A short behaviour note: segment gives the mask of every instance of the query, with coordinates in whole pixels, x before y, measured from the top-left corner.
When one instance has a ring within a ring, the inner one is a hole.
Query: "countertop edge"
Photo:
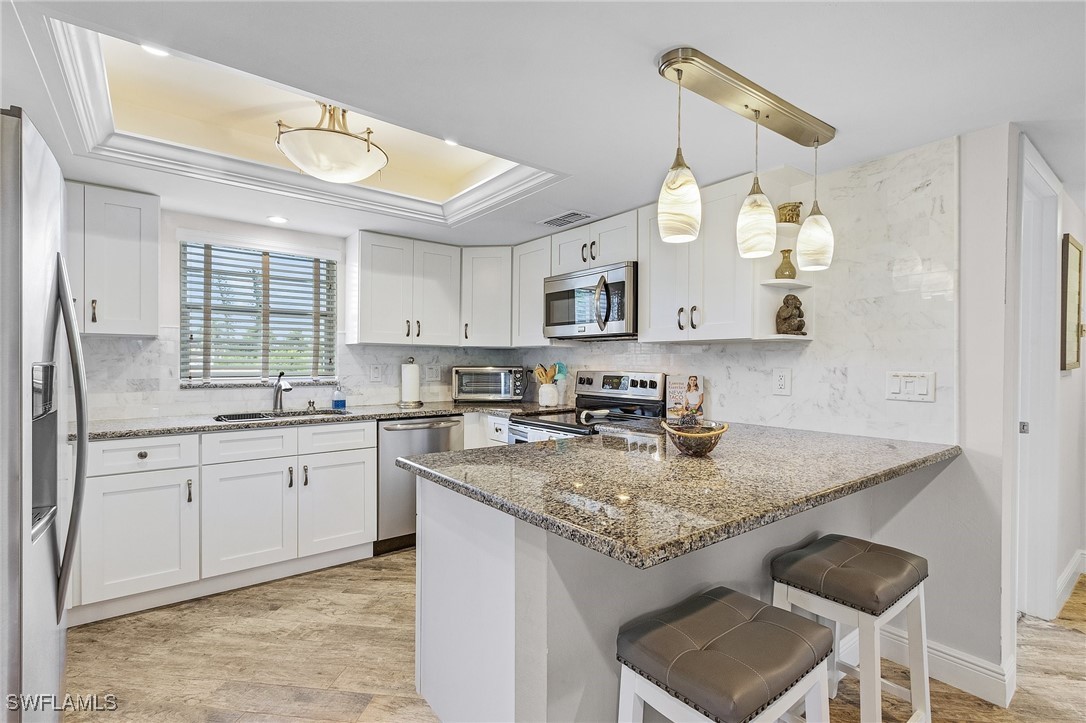
[[[950,445],[943,449],[841,484],[806,497],[798,498],[778,508],[728,522],[699,532],[689,537],[677,539],[647,550],[639,550],[557,518],[527,509],[404,458],[397,458],[396,465],[451,490],[595,551],[639,569],[646,569],[709,546],[875,486],[929,466],[957,458],[963,451],[959,445]]]

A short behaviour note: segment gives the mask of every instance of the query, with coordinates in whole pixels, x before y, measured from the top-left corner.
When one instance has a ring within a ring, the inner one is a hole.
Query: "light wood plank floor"
[[[66,690],[73,694],[116,693],[119,705],[117,712],[68,714],[66,721],[141,722],[305,723],[315,721],[436,721],[427,705],[413,692],[414,556],[413,550],[71,629]],[[1050,722],[1086,720],[1086,580],[1083,576],[1059,620],[1050,623],[1025,617],[1019,624],[1019,690],[1007,711],[933,680],[932,703],[936,721]],[[834,722],[858,722],[858,692],[854,682],[846,679],[830,709]],[[887,698],[883,704],[885,723],[904,721],[909,717],[904,705]],[[887,677],[902,676],[901,670],[886,662]]]

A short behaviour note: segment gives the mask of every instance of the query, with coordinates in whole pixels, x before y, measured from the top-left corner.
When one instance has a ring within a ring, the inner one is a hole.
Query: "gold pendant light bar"
[[[682,86],[749,119],[753,118],[752,111],[761,111],[761,125],[803,146],[814,147],[816,143],[822,147],[835,137],[836,129],[760,86],[712,58],[693,48],[679,47],[664,53],[659,62],[659,74],[672,82],[677,82],[677,71],[682,70]]]

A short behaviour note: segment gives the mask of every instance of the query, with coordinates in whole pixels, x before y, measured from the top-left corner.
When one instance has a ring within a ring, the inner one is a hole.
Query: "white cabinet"
[[[543,335],[544,316],[543,281],[551,272],[552,238],[547,237],[516,246],[512,250],[512,346],[517,348],[547,346],[551,341]]]
[[[359,235],[359,342],[451,346],[459,345],[460,248],[363,231]]]
[[[688,244],[667,244],[660,241],[655,204],[639,210],[639,341],[701,341],[731,339],[748,339],[753,336],[752,309],[755,263],[739,258],[736,246],[736,218],[751,184],[750,175],[702,188],[702,223],[699,238]]]
[[[638,256],[638,212],[633,210],[574,229],[552,235],[552,275],[560,274],[633,260]]]
[[[194,581],[200,578],[199,542],[200,478],[198,467],[88,477],[80,532],[81,558],[81,601],[85,604]]]
[[[460,309],[461,345],[467,347],[509,347],[511,340],[511,267],[512,251],[510,247],[468,247],[461,250],[462,271]]]
[[[81,332],[86,334],[154,336],[158,334],[159,242],[159,198],[151,195],[67,181],[67,251]]]
[[[376,539],[377,509],[377,452],[375,448],[304,455],[298,457],[302,478],[298,504],[298,556],[305,556],[371,542]]]
[[[496,415],[489,415],[477,412],[464,414],[464,449],[472,449],[505,445],[507,441],[508,427],[508,418]]]
[[[301,482],[294,457],[284,457],[204,466],[202,470],[204,500],[202,506],[201,533],[201,554],[203,578],[295,558],[298,552],[297,531],[298,486]]]

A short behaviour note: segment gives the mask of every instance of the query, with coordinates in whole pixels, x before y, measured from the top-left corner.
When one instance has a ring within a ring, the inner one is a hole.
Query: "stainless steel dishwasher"
[[[416,513],[416,479],[414,474],[396,466],[395,459],[434,452],[462,450],[464,438],[463,416],[387,420],[378,422],[378,508],[377,541],[374,546],[374,553],[379,554],[414,545]]]

